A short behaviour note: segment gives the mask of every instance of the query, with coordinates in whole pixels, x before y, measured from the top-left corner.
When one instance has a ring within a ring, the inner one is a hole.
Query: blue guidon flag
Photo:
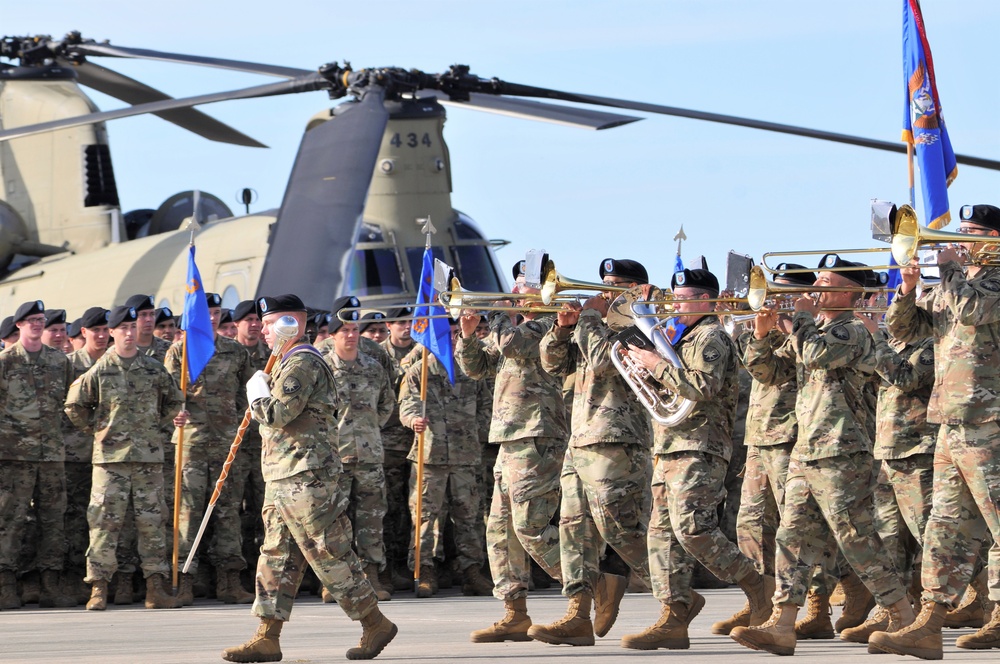
[[[957,162],[944,121],[934,75],[933,63],[918,0],[903,0],[903,63],[906,100],[902,136],[903,141],[912,145],[919,165],[925,218],[929,227],[939,229],[951,222],[947,189],[957,175]]]
[[[189,255],[186,291],[181,327],[185,332],[185,338],[188,376],[191,383],[195,382],[210,360],[215,350],[214,333],[209,313],[207,301],[199,271],[195,262],[195,248],[193,244],[189,246]]]
[[[435,308],[427,305],[437,302],[437,294],[434,289],[434,263],[431,248],[425,248],[422,264],[422,268],[416,303],[414,310],[411,332],[412,339],[426,347],[437,359],[446,370],[451,384],[455,383],[454,372],[454,365],[450,326],[446,317],[431,318]]]

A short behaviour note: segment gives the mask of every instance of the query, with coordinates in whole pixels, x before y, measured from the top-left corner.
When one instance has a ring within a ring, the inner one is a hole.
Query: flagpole
[[[426,426],[418,435],[417,444],[417,460],[415,486],[416,486],[414,528],[414,592],[417,593],[420,582],[421,552],[422,503],[424,464],[424,447]],[[427,404],[426,400],[428,369],[428,345],[423,344],[421,358],[421,379],[420,384],[421,418],[426,420]],[[422,223],[425,236],[425,252],[432,247],[432,235],[435,231],[429,216],[423,219],[417,219],[417,223]],[[425,311],[425,315],[430,315],[429,306]],[[418,302],[419,298],[420,286],[418,286]]]
[[[176,447],[175,462],[173,520],[172,586],[174,595],[177,595],[179,584],[179,516],[181,501],[182,470],[184,437],[184,426],[177,427],[178,438]],[[186,411],[186,395],[188,386],[187,355],[187,340],[186,333],[182,339],[182,353],[180,387],[182,394],[182,411]]]
[[[907,141],[908,180],[909,194],[909,203],[912,209],[915,207],[915,187],[914,164],[914,149],[912,141]]]

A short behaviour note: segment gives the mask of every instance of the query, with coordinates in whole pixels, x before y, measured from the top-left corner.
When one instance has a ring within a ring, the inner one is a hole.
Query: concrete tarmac
[[[411,594],[399,594],[391,601],[382,604],[383,612],[399,626],[399,633],[377,661],[426,663],[433,662],[484,662],[568,664],[663,661],[665,657],[677,662],[773,662],[777,656],[745,649],[727,637],[710,634],[710,625],[740,609],[745,598],[737,588],[700,591],[708,598],[705,608],[692,624],[690,650],[633,651],[620,648],[621,635],[642,631],[659,617],[659,604],[650,594],[629,594],[623,600],[620,616],[610,633],[593,647],[554,646],[538,643],[473,644],[469,640],[470,631],[488,626],[503,616],[503,604],[493,598],[464,597],[456,590],[444,590],[432,599],[417,599]],[[87,612],[83,608],[39,610],[33,606],[0,612],[0,662],[6,664],[34,662],[55,663],[61,662],[115,664],[192,664],[221,662],[220,651],[248,640],[259,621],[249,614],[249,606],[229,606],[201,598],[193,606],[175,610],[145,610],[139,605],[111,607],[105,612]],[[345,650],[356,645],[362,629],[346,617],[338,606],[310,596],[300,598],[281,636],[284,662],[321,663],[346,661]],[[919,661],[893,655],[869,656],[865,645],[835,641],[805,641],[798,644],[794,661],[823,663],[860,658],[879,664]],[[533,621],[546,624],[563,616],[567,601],[555,590],[532,592],[527,603]],[[955,639],[974,630],[945,630],[945,660],[951,662],[997,662],[1000,650],[970,651],[955,648]],[[834,620],[841,610],[834,608]]]

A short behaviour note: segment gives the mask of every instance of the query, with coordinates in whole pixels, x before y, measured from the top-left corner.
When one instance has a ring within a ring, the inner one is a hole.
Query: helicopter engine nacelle
[[[26,225],[14,208],[5,202],[0,201],[0,269],[4,269],[9,265],[16,254],[19,246],[27,239]]]

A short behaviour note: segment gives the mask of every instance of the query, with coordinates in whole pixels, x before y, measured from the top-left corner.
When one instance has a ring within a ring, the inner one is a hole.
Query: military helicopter
[[[178,308],[185,294],[186,246],[194,234],[205,289],[222,293],[225,306],[261,293],[296,292],[312,307],[324,309],[341,293],[354,293],[378,303],[413,299],[424,239],[414,219],[430,216],[439,229],[435,251],[471,290],[504,291],[507,285],[492,249],[500,243],[488,240],[469,217],[451,207],[451,165],[443,136],[444,104],[596,129],[615,127],[642,119],[635,116],[521,99],[526,97],[707,120],[898,152],[903,145],[792,126],[640,102],[566,92],[477,77],[460,64],[438,74],[392,68],[354,70],[349,64],[327,64],[314,71],[271,65],[118,46],[70,33],[59,41],[46,36],[4,38],[0,44],[0,58],[18,62],[0,67],[0,164],[5,184],[0,211],[0,261],[6,269],[0,281],[0,310],[35,297],[80,307],[108,304],[108,294],[89,292],[80,276],[99,269],[120,285],[111,300],[119,302],[132,292],[154,292],[159,303]],[[149,112],[209,139],[253,147],[261,143],[192,108],[212,102],[325,90],[332,99],[352,99],[313,116],[306,128],[280,209],[236,218],[218,197],[184,192],[167,200],[158,210],[120,214],[104,122]],[[280,77],[280,82],[178,100],[90,60],[99,57],[144,59],[213,67]],[[133,106],[99,113],[79,85],[115,96]],[[960,163],[1000,169],[1000,162],[959,155]],[[181,227],[187,216],[196,218],[196,228]]]

